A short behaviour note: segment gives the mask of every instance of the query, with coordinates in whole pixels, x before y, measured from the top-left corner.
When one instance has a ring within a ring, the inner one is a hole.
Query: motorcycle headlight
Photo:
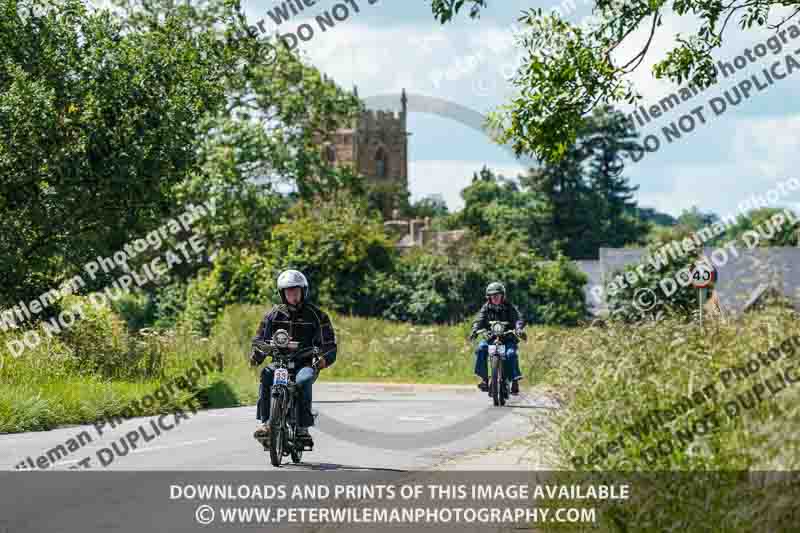
[[[276,331],[272,338],[274,344],[279,347],[284,348],[289,345],[290,337],[286,330],[281,329],[281,330]]]
[[[499,334],[503,333],[504,329],[503,325],[499,323],[495,323],[492,327],[492,332],[495,334]]]

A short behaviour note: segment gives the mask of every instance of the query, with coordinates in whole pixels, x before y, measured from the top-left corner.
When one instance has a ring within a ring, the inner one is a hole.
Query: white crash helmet
[[[302,287],[303,291],[303,296],[302,301],[305,302],[308,294],[309,286],[306,277],[299,271],[290,269],[282,272],[277,279],[277,289],[283,303],[287,304],[284,291],[285,289],[293,287]]]

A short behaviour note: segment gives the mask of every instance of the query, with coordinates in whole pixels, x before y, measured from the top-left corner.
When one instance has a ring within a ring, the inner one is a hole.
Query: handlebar
[[[308,358],[310,355],[314,360],[311,367],[318,371],[318,364],[321,357],[319,348],[315,346],[309,347],[289,353],[278,351],[274,345],[268,342],[260,340],[252,341],[252,347],[256,350],[262,353],[266,357],[270,356],[274,359],[295,360]]]
[[[503,337],[503,336],[511,334],[521,340],[521,336],[517,334],[516,330],[508,330],[500,334],[496,334],[487,329],[482,329],[475,332],[476,336],[483,336],[487,338],[487,339],[493,336]]]

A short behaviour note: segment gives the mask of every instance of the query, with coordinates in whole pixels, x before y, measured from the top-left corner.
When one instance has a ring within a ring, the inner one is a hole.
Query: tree
[[[32,299],[82,269],[87,261],[119,251],[130,238],[158,225],[175,210],[170,190],[197,167],[196,142],[202,117],[224,105],[224,90],[217,81],[225,66],[198,51],[197,36],[188,32],[176,17],[142,31],[129,31],[106,11],[90,14],[80,0],[49,3],[42,0],[0,0],[0,171],[0,269],[5,273],[0,304]]]
[[[666,213],[661,212],[653,208],[639,207],[637,211],[639,218],[645,222],[649,222],[657,226],[673,226],[677,224],[677,219]]]
[[[480,171],[473,174],[472,183],[460,192],[465,204],[460,214],[460,221],[463,226],[482,236],[493,234],[502,233],[508,237],[513,233],[521,235],[527,235],[525,204],[526,196],[522,194],[518,185],[514,182],[502,176],[497,175],[484,165]]]
[[[116,0],[126,11],[126,17],[132,27],[141,30],[155,24],[164,13],[179,13],[183,22],[198,33],[217,32],[212,25],[218,20],[227,21],[222,37],[215,34],[214,52],[216,59],[227,66],[222,79],[228,105],[202,122],[198,156],[202,168],[175,189],[178,202],[204,202],[213,198],[218,206],[216,217],[203,222],[203,228],[217,247],[231,248],[258,245],[286,207],[286,202],[278,190],[287,188],[295,191],[294,197],[305,200],[329,196],[342,189],[363,190],[363,182],[347,168],[329,165],[320,147],[335,130],[348,124],[363,108],[357,97],[339,87],[314,67],[306,64],[282,46],[275,47],[267,41],[248,37],[248,26],[239,3],[225,0],[207,0],[188,9],[175,10],[172,0],[150,1],[141,6],[130,0]]]
[[[446,202],[439,194],[423,197],[409,206],[408,216],[415,218],[423,218],[428,217],[432,218],[445,217],[449,215],[449,211]]]
[[[244,19],[238,2],[212,0],[192,5],[166,0],[146,1],[116,0],[122,17],[105,10],[90,13],[81,1],[0,0],[0,49],[3,58],[0,73],[0,266],[5,274],[0,306],[32,299],[78,273],[89,260],[109,256],[185,209],[185,204],[216,201],[216,216],[198,222],[196,229],[206,234],[213,248],[249,246],[261,241],[287,205],[276,186],[289,185],[303,198],[329,195],[342,188],[358,189],[362,182],[347,169],[330,168],[323,160],[318,141],[354,116],[360,102],[285,49],[248,37],[233,39],[232,34],[246,35]],[[88,290],[104,286],[112,273],[89,281]],[[184,277],[192,275],[200,264],[179,273]],[[214,25],[226,20],[222,32]],[[143,253],[136,261],[150,259]]]
[[[532,9],[522,13],[519,20],[526,29],[519,42],[527,56],[513,81],[520,94],[491,119],[492,125],[502,131],[499,141],[511,141],[516,153],[532,153],[542,160],[562,158],[576,138],[582,117],[597,106],[625,101],[631,103],[640,98],[633,85],[625,77],[641,65],[666,12],[681,16],[691,16],[698,21],[696,33],[688,38],[677,36],[678,45],[666,53],[653,69],[656,78],[666,78],[676,83],[689,82],[702,90],[719,80],[710,52],[721,46],[723,34],[730,22],[737,21],[741,28],[766,27],[776,30],[783,27],[800,12],[797,0],[733,0],[727,3],[696,0],[674,0],[671,5],[664,0],[594,0],[594,14],[600,21],[588,27],[578,27],[555,15],[546,15],[542,9]],[[433,15],[444,25],[466,4],[470,7],[470,16],[477,19],[488,0],[431,0]],[[637,29],[647,30],[647,40],[628,57],[619,54]],[[800,67],[800,63],[787,55],[787,66]],[[789,25],[790,34],[800,34],[799,26]],[[785,17],[778,11],[788,6],[792,11]]]
[[[621,247],[627,244],[640,242],[646,233],[647,225],[637,217],[633,194],[639,187],[631,187],[622,175],[624,167],[622,156],[630,147],[635,136],[622,114],[607,108],[595,110],[592,115],[583,119],[577,140],[559,161],[544,164],[532,170],[519,181],[538,200],[535,215],[538,240],[574,259],[596,258],[599,246]]]
[[[677,221],[678,225],[684,226],[693,231],[697,231],[718,221],[719,221],[719,216],[713,213],[703,213],[697,206],[693,206],[688,210],[684,209]]]
[[[647,238],[648,243],[660,243],[665,244],[671,241],[679,242],[686,238],[690,238],[705,228],[708,235],[704,236],[704,245],[709,246],[716,246],[726,239],[724,234],[716,234],[712,237],[708,230],[713,229],[712,224],[719,221],[719,216],[710,212],[703,212],[695,205],[690,209],[684,209],[674,225],[668,226],[656,226],[652,227]]]
[[[736,224],[725,233],[726,240],[736,239],[741,243],[746,232],[753,232],[759,234],[758,246],[798,246],[798,223],[785,222],[776,229],[772,220],[776,215],[780,214],[782,218],[787,219],[783,209],[773,208],[761,208],[752,210],[738,220]],[[794,218],[798,218],[797,214],[792,211]],[[748,237],[751,241],[755,242],[754,237]],[[773,233],[769,238],[765,236]],[[760,233],[757,228],[762,228]]]

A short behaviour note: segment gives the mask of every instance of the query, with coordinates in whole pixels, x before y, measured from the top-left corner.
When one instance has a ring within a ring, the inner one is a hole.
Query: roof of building
[[[715,286],[721,305],[727,313],[738,314],[750,308],[764,293],[768,288],[773,288],[788,298],[796,308],[800,309],[800,247],[757,247],[753,249],[736,247],[736,255],[729,253],[726,261],[722,261],[722,256],[718,254],[721,263],[717,266],[719,278]],[[587,287],[587,302],[590,297],[588,293],[592,285],[610,282],[615,272],[623,269],[625,265],[636,264],[642,260],[647,261],[648,250],[641,248],[627,248],[623,249],[601,248],[598,261],[577,261],[577,266],[591,278]],[[716,249],[707,247],[703,251],[709,258]],[[600,277],[597,273],[599,267]]]

